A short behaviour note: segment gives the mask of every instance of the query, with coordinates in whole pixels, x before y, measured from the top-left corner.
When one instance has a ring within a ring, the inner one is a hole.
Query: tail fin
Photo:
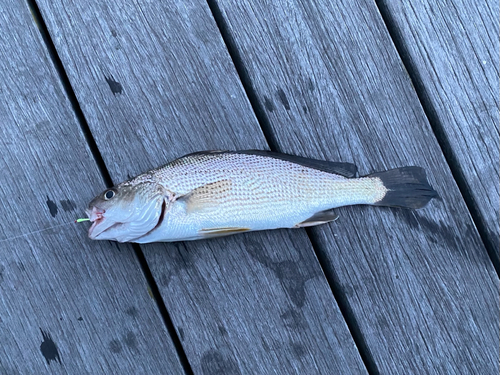
[[[418,209],[423,207],[433,198],[438,196],[437,192],[431,187],[427,181],[425,170],[421,167],[409,166],[372,174],[367,177],[379,177],[385,187],[388,191],[384,197],[373,205],[380,206],[391,206]]]

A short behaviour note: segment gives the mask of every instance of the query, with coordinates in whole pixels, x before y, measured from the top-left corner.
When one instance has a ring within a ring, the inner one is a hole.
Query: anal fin
[[[312,216],[306,220],[302,222],[295,225],[296,228],[307,227],[319,225],[323,224],[337,220],[339,216],[335,214],[333,209],[328,209],[330,210],[320,211],[316,213]]]
[[[238,227],[220,227],[216,228],[204,228],[199,231],[199,234],[204,236],[207,237],[218,237],[235,234],[249,231],[251,230],[250,228]]]

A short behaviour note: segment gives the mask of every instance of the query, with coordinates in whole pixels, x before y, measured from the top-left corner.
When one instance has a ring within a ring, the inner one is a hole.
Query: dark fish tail
[[[379,201],[373,204],[379,206],[389,206],[418,209],[423,207],[433,198],[438,196],[437,192],[430,186],[427,180],[424,168],[413,166],[404,167],[376,173],[370,175],[367,177],[375,177],[379,178],[388,190],[385,196]]]

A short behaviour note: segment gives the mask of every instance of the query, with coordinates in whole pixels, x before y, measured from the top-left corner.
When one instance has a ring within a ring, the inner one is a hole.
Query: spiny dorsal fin
[[[227,154],[239,154],[254,155],[282,160],[330,173],[337,174],[349,178],[356,177],[357,173],[357,167],[355,164],[344,162],[336,162],[321,160],[286,154],[279,153],[265,150],[252,150],[230,151],[221,151],[215,150],[213,151],[201,151],[188,154],[169,163],[172,165],[180,163],[185,161],[192,157],[208,155]]]
[[[177,199],[180,201],[185,202],[187,213],[198,212],[216,208],[227,196],[232,189],[232,180],[225,179],[204,185],[197,188]]]

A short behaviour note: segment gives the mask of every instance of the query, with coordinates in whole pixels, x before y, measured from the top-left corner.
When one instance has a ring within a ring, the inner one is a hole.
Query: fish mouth
[[[126,207],[124,210],[119,207],[116,209],[112,207],[108,211],[92,204],[88,206],[86,212],[89,219],[92,224],[88,231],[89,238],[93,240],[109,240],[121,242],[132,242],[158,229],[161,225],[167,209],[167,202],[163,199],[161,203],[157,200],[152,200],[141,205],[141,210],[134,209],[134,207]]]
[[[104,215],[106,211],[104,209],[100,209],[94,206],[91,211],[89,208],[86,212],[89,218],[92,223],[91,227],[89,229],[88,234],[89,238],[93,239],[97,239],[101,234],[112,227],[121,223],[111,223],[107,225],[105,221],[105,217]]]

